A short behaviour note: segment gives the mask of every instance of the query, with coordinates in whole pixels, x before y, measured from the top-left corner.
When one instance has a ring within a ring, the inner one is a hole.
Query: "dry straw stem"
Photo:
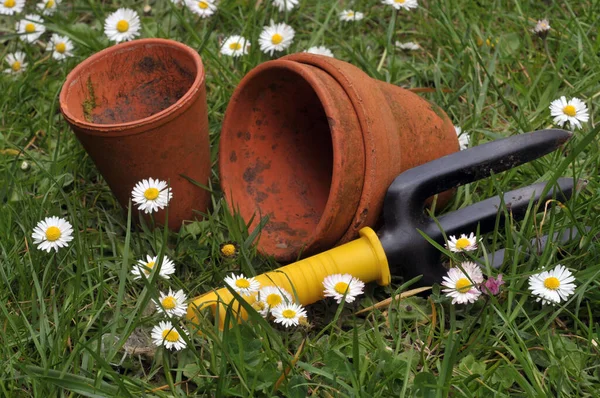
[[[422,287],[403,292],[395,296],[384,300],[377,303],[372,306],[362,309],[354,314],[357,315],[370,311],[374,309],[379,309],[387,306],[394,300],[398,301],[404,298],[410,297],[420,293],[432,289],[431,285],[426,287]]]

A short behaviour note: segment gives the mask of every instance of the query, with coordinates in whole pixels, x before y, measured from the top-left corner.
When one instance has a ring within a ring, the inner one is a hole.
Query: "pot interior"
[[[314,90],[302,77],[288,69],[269,70],[254,77],[240,90],[238,99],[230,103],[221,138],[221,171],[223,188],[234,209],[248,222],[254,215],[257,222],[260,217],[268,216],[269,220],[262,231],[261,244],[265,251],[273,253],[306,243],[306,237],[314,234],[323,214],[330,192],[332,181],[333,159],[332,137],[328,118],[321,102]]]
[[[115,124],[131,122],[146,118],[164,110],[176,103],[191,87],[199,71],[191,55],[180,48],[163,44],[147,44],[133,45],[108,53],[83,67],[69,86],[66,101],[69,111],[75,118],[91,123],[102,124]]]

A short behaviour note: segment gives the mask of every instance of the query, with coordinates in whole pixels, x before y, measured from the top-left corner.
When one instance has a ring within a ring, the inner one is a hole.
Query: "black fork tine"
[[[430,196],[517,166],[538,158],[555,150],[568,141],[572,134],[568,131],[553,129],[523,134],[485,144],[441,158],[406,171],[395,179],[388,190],[384,203],[383,215],[384,225],[378,234],[390,265],[391,272],[410,278],[423,274],[420,284],[439,283],[446,272],[440,261],[440,252],[421,235],[420,230],[440,244],[444,244],[444,235],[438,226],[424,211],[425,200]],[[542,199],[541,194],[545,189],[546,183],[537,184],[505,193],[502,199],[497,196],[437,218],[442,230],[449,235],[474,231],[479,226],[481,233],[491,231],[494,227],[498,211],[502,202],[509,206],[515,218],[522,218],[531,201],[547,200],[558,196],[562,201],[570,198],[574,188],[574,180],[562,178],[558,180],[556,189],[549,190]]]

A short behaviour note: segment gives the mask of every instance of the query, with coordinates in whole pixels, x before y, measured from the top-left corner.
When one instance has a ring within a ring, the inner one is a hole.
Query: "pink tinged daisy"
[[[146,261],[140,259],[134,266],[132,272],[134,279],[141,279],[143,274],[146,278],[150,277],[152,272],[157,268],[158,262],[158,256],[153,257],[148,255],[146,257]],[[169,275],[173,274],[175,271],[175,265],[168,257],[164,256],[160,267],[159,276],[166,279],[170,279]]]
[[[70,39],[65,36],[61,36],[56,34],[53,34],[46,48],[47,51],[52,51],[52,55],[54,59],[59,60],[63,60],[74,55],[72,52],[74,48],[73,44]]]
[[[169,293],[160,293],[159,299],[158,301],[154,301],[158,311],[165,313],[168,317],[180,317],[186,314],[187,310],[187,305],[185,304],[187,297],[182,290],[178,290],[177,292],[173,292],[169,287]]]
[[[13,74],[17,74],[21,73],[26,70],[28,64],[24,61],[26,56],[24,52],[18,51],[7,55],[5,59],[9,66],[9,68],[4,70],[5,73]]]
[[[132,192],[132,200],[137,206],[138,210],[143,211],[147,214],[155,212],[166,207],[172,196],[171,188],[168,185],[166,181],[150,178],[149,179],[145,179],[137,183]]]
[[[258,292],[260,288],[260,284],[254,277],[246,278],[242,273],[238,276],[232,274],[224,279],[225,283],[238,293],[243,296],[248,296]]]
[[[25,5],[25,0],[0,0],[0,15],[13,15],[21,12]]]
[[[69,242],[73,239],[72,234],[73,230],[71,224],[67,221],[65,219],[54,216],[52,217],[48,217],[38,223],[33,232],[32,237],[34,240],[34,244],[38,245],[38,249],[47,251],[49,253],[52,248],[57,252],[60,247],[67,247]]]
[[[550,304],[554,305],[567,300],[568,297],[573,294],[576,287],[574,283],[575,279],[567,268],[559,264],[553,270],[545,271],[529,277],[529,288],[534,296],[536,296],[536,301],[540,301],[544,304]]]
[[[447,276],[444,275],[442,285],[447,288],[442,290],[448,297],[452,298],[452,304],[465,304],[475,302],[481,294],[481,292],[476,286],[483,282],[483,275],[479,266],[471,262],[463,262],[461,265],[462,271],[459,267],[454,267],[449,270]]]
[[[386,5],[390,5],[394,7],[394,8],[398,10],[403,9],[408,10],[413,9],[418,7],[418,1],[416,0],[382,0],[382,3]]]
[[[37,4],[37,8],[44,14],[42,15],[50,15],[54,13],[56,11],[57,7],[61,0],[43,0],[42,2]]]
[[[339,13],[339,19],[342,21],[358,21],[363,19],[364,17],[364,13],[352,10],[346,9],[348,10],[344,10]]]
[[[16,23],[16,29],[19,34],[21,39],[27,42],[32,43],[36,41],[45,31],[45,26],[43,25],[43,21],[41,17],[33,14],[25,15],[25,18],[21,20]]]
[[[500,291],[500,287],[504,284],[505,284],[505,281],[503,281],[503,275],[499,274],[497,278],[491,277],[488,278],[484,284],[482,290],[486,293],[490,295],[498,295]]]
[[[222,46],[220,50],[221,54],[229,56],[236,57],[247,54],[250,47],[250,42],[243,37],[238,35],[234,35],[226,39]]]
[[[464,150],[468,148],[470,144],[470,137],[468,133],[462,131],[462,128],[458,126],[454,126],[459,142],[460,150]]]
[[[534,27],[533,32],[541,36],[546,36],[548,32],[551,28],[547,19],[541,19],[543,20],[538,20],[536,26]]]
[[[295,35],[294,29],[290,26],[284,23],[275,24],[272,20],[270,26],[265,26],[259,37],[260,50],[272,56],[275,51],[282,51],[288,48],[291,44]]]
[[[450,236],[449,240],[446,246],[449,250],[453,252],[472,251],[477,249],[477,241],[476,236],[471,232],[470,235],[462,234],[458,239],[453,236]]]
[[[198,1],[194,0],[186,0],[185,3],[188,8],[194,13],[198,15],[203,18],[209,17],[215,13],[217,9],[216,4],[214,0],[202,0]]]
[[[273,0],[272,2],[273,6],[278,8],[280,12],[293,10],[298,3],[298,0]]]
[[[349,274],[335,274],[327,276],[323,281],[324,291],[324,297],[333,297],[339,305],[343,298],[348,304],[354,301],[358,295],[362,294],[365,284],[360,280]]]
[[[555,123],[562,127],[567,122],[569,122],[571,127],[578,128],[582,128],[581,122],[587,122],[589,119],[588,109],[585,103],[579,99],[575,97],[567,101],[565,96],[561,96],[560,99],[552,101],[550,108],[551,114],[554,118],[554,123]]]
[[[138,14],[133,10],[125,8],[120,8],[108,16],[104,24],[104,32],[108,39],[117,43],[125,41],[129,41],[140,35],[141,25]]]
[[[293,302],[292,296],[289,292],[282,288],[275,286],[267,286],[262,288],[261,288],[258,294],[257,299],[263,303],[262,307],[268,311],[273,309],[281,304],[288,304]]]
[[[306,311],[301,305],[293,303],[282,303],[277,306],[271,311],[274,318],[274,323],[279,323],[286,327],[299,325],[300,319],[306,317]]]
[[[153,327],[151,335],[153,341],[156,346],[163,346],[168,349],[180,350],[186,348],[186,343],[183,339],[181,334],[174,328],[171,322],[167,321],[161,321],[158,325]]]
[[[324,46],[312,46],[314,47],[310,47],[307,51],[306,49],[305,52],[312,54],[320,55],[334,58],[334,55],[331,50]]]

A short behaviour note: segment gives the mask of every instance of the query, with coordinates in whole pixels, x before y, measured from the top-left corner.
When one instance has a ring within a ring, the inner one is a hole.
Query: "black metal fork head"
[[[383,206],[383,225],[378,234],[388,260],[392,274],[401,275],[408,279],[422,274],[419,284],[428,285],[441,282],[447,271],[440,262],[441,252],[421,235],[420,230],[439,244],[444,245],[444,236],[473,232],[479,227],[480,233],[487,233],[494,229],[502,202],[509,208],[514,218],[519,219],[523,217],[531,201],[547,200],[557,196],[561,200],[567,200],[575,187],[573,179],[559,178],[556,185],[546,190],[546,183],[536,184],[505,193],[438,217],[436,222],[424,212],[426,199],[434,195],[515,167],[543,156],[557,149],[569,140],[572,134],[566,130],[548,129],[519,135],[491,142],[449,155],[408,170],[397,177],[388,189]]]

